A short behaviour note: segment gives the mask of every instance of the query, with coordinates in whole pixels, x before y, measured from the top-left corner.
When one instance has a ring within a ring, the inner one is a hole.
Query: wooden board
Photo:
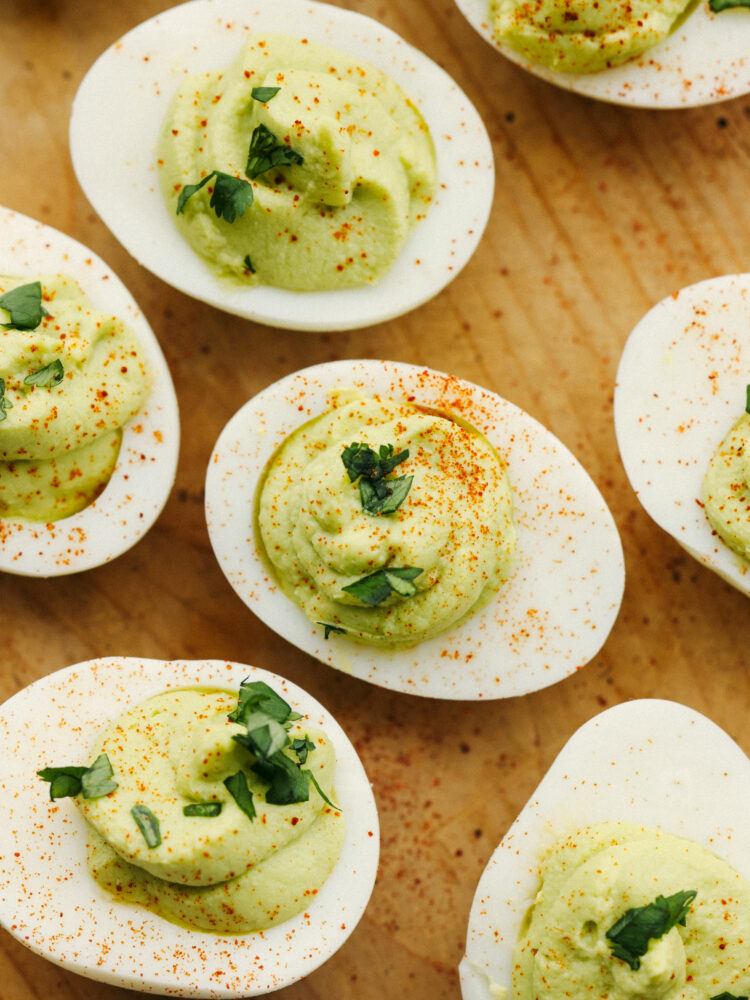
[[[73,235],[105,259],[129,287],[152,325],[168,358],[180,402],[183,441],[175,489],[158,524],[143,541],[113,564],[76,577],[44,581],[5,576],[0,581],[3,641],[0,699],[61,666],[102,655],[228,659],[251,663],[286,675],[322,701],[349,731],[374,785],[383,829],[379,879],[365,917],[342,951],[307,980],[286,990],[288,1000],[374,1000],[388,993],[418,1000],[458,998],[458,971],[475,884],[490,854],[569,735],[602,708],[636,696],[672,698],[705,713],[750,751],[746,722],[750,708],[746,653],[750,619],[748,600],[691,559],[647,517],[627,483],[617,452],[612,421],[612,394],[617,361],[631,327],[655,302],[679,288],[709,276],[750,269],[750,98],[679,112],[647,112],[604,105],[555,89],[510,64],[478,37],[449,0],[349,0],[347,6],[380,19],[441,64],[469,94],[487,123],[496,156],[497,190],[488,232],[468,267],[437,299],[401,319],[348,334],[302,334],[257,326],[186,298],[147,273],[119,245],[91,210],[72,173],[66,137],[71,101],[87,68],[105,47],[163,6],[158,0],[113,4],[90,0],[5,0],[0,45],[2,105],[1,203]],[[609,640],[595,660],[573,677],[542,692],[510,701],[483,704],[432,702],[379,690],[317,664],[262,625],[235,596],[212,555],[203,514],[203,480],[209,456],[221,427],[245,400],[278,377],[319,361],[367,356],[392,358],[454,372],[504,395],[550,427],[586,466],[614,512],[624,543],[628,576],[623,608]],[[81,979],[39,959],[6,934],[0,936],[2,999],[115,1000],[128,992]]]

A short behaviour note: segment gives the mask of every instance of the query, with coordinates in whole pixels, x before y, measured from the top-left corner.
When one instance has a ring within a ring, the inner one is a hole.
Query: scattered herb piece
[[[24,378],[24,384],[38,386],[54,386],[60,383],[64,377],[64,368],[60,359],[56,359],[47,365],[31,373]]]
[[[718,13],[731,8],[750,7],[750,0],[709,0],[709,7],[713,12]]]
[[[346,592],[351,594],[368,606],[375,606],[381,603],[394,592],[403,597],[409,597],[414,595],[418,588],[411,582],[424,571],[415,567],[394,568],[382,569],[342,588]]]
[[[251,139],[245,173],[248,178],[253,179],[265,172],[275,167],[303,163],[303,156],[283,143],[278,143],[275,135],[264,124],[260,124],[254,129]]]
[[[409,449],[396,453],[393,445],[380,445],[377,453],[367,444],[353,442],[344,449],[341,458],[351,482],[359,481],[360,497],[363,509],[367,513],[373,515],[392,513],[402,504],[409,492],[414,476],[402,476],[388,481],[385,477],[391,474],[394,468],[409,457]]]
[[[649,941],[653,938],[660,938],[678,924],[685,926],[687,915],[691,904],[697,895],[697,890],[686,890],[665,898],[662,894],[657,896],[654,902],[642,907],[630,908],[606,933],[613,955],[623,960],[635,971],[639,969],[641,964],[640,959],[648,950]]]
[[[105,796],[118,787],[117,783],[112,780],[113,772],[108,756],[101,753],[90,767],[75,766],[47,767],[37,772],[38,776],[50,783],[50,799],[55,799],[78,795],[82,790],[84,798],[97,798]]]
[[[183,807],[183,815],[187,817],[214,817],[219,815],[222,810],[222,803],[218,802],[202,802],[198,803],[192,803]]]
[[[315,749],[314,743],[306,736],[301,739],[297,738],[293,740],[291,745],[298,758],[299,763],[302,764],[306,763],[308,752]]]
[[[750,383],[746,387],[746,412],[750,413]]]
[[[113,779],[113,770],[107,754],[101,753],[91,766],[81,775],[81,788],[84,798],[91,799],[105,796],[116,789],[119,785]]]
[[[38,281],[19,286],[0,296],[0,308],[8,312],[10,317],[10,322],[6,324],[0,324],[5,329],[31,330],[37,327],[43,317],[49,315],[41,304],[42,296],[41,282]]]
[[[278,752],[271,760],[257,760],[251,769],[269,785],[265,798],[268,803],[280,805],[304,802],[309,798],[309,771],[304,771],[294,762],[282,752]]]
[[[302,773],[309,774],[309,779],[311,780],[319,794],[328,805],[334,809],[340,811],[340,807],[336,805],[326,796],[315,777],[311,771],[306,771]]]
[[[50,783],[50,796],[51,800],[77,795],[81,790],[81,778],[87,769],[86,767],[66,766],[62,767],[47,767],[37,772],[38,776]]]
[[[251,91],[251,96],[253,99],[262,103],[266,103],[276,96],[281,88],[279,87],[254,87]]]
[[[714,996],[709,999],[711,1000],[748,1000],[748,996],[736,996],[726,991]]]
[[[243,264],[246,270],[250,271],[250,273],[257,273],[254,267],[252,264],[250,256],[247,254],[243,260]]]
[[[140,804],[136,804],[130,811],[132,816],[141,832],[149,848],[158,847],[161,843],[161,836],[160,832],[159,821],[147,806]]]
[[[7,416],[7,410],[12,408],[12,403],[5,393],[5,382],[4,378],[0,377],[0,421],[5,420]]]
[[[196,193],[213,178],[215,179],[214,187],[210,199],[210,204],[219,218],[224,217],[228,223],[233,223],[237,216],[242,216],[247,208],[253,204],[254,197],[252,185],[247,181],[219,171],[215,170],[196,184],[184,186],[178,198],[176,214],[181,214],[188,199]]]
[[[330,634],[346,634],[347,629],[331,624],[319,621],[315,623],[324,628],[324,639],[328,640]]]
[[[225,779],[224,783],[240,809],[252,820],[256,817],[256,812],[251,794],[244,772],[239,771]]]

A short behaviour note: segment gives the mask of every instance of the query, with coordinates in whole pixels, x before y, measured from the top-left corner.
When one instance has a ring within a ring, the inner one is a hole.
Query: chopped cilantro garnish
[[[0,421],[5,420],[7,416],[7,410],[13,406],[9,398],[5,393],[6,387],[4,378],[0,377]]]
[[[283,143],[278,143],[275,135],[264,124],[260,124],[254,129],[251,139],[245,173],[247,177],[253,179],[265,172],[275,167],[303,163],[303,156]]]
[[[746,412],[750,413],[750,383],[746,387],[746,406],[745,408]]]
[[[41,282],[38,281],[19,286],[0,296],[0,308],[8,312],[10,317],[10,322],[6,324],[0,324],[5,329],[31,330],[37,327],[43,317],[49,315],[41,304],[42,296]]]
[[[25,377],[23,381],[25,385],[44,386],[54,386],[60,383],[64,377],[64,368],[62,363],[58,358],[50,363],[36,370]]]
[[[104,753],[99,755],[90,767],[73,766],[47,767],[37,772],[38,776],[50,783],[50,798],[54,800],[60,798],[73,796],[83,792],[83,797],[89,799],[102,797],[119,787],[113,779],[113,771],[108,756]]]
[[[214,817],[219,815],[222,810],[222,803],[218,802],[201,802],[197,803],[191,803],[183,807],[182,813],[187,817]]]
[[[716,13],[719,13],[728,9],[744,7],[750,8],[750,0],[709,0],[709,6],[712,11]]]
[[[391,513],[398,509],[408,495],[414,476],[403,476],[392,479],[386,479],[397,465],[409,458],[409,449],[394,454],[395,450],[392,444],[379,446],[377,454],[368,444],[353,442],[344,449],[341,458],[351,482],[359,481],[360,497],[363,509],[367,514],[376,515]]]
[[[162,843],[161,838],[159,822],[157,818],[149,808],[142,804],[136,804],[130,811],[131,815],[135,821],[145,840],[148,847],[151,848],[157,847]]]
[[[188,199],[196,193],[213,178],[215,181],[213,191],[210,198],[210,204],[219,218],[224,217],[228,223],[233,223],[237,216],[242,216],[247,208],[253,204],[254,197],[252,185],[246,180],[215,170],[196,184],[185,186],[180,193],[177,205],[176,214],[181,214]]]
[[[251,96],[253,99],[262,103],[266,103],[276,96],[281,88],[279,87],[254,87],[251,91]]]
[[[247,779],[242,771],[239,771],[225,779],[224,783],[240,809],[249,817],[251,821],[255,818],[256,812],[253,801],[252,794],[247,783]]]
[[[327,640],[330,634],[346,634],[346,629],[335,625],[323,622],[315,622],[324,628],[324,639]]]
[[[246,255],[243,260],[243,265],[245,269],[254,274],[256,272],[249,255]]]
[[[351,594],[368,606],[375,606],[381,603],[394,592],[403,597],[413,596],[417,591],[416,586],[411,582],[424,571],[415,567],[390,568],[379,570],[341,589]]]
[[[666,898],[662,895],[658,895],[654,902],[641,907],[629,909],[606,933],[613,955],[623,960],[635,971],[641,966],[640,958],[648,952],[649,940],[662,937],[678,924],[685,926],[690,906],[697,895],[696,889],[679,892]]]

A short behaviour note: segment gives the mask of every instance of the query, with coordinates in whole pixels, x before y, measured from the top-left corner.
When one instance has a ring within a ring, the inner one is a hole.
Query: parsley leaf
[[[147,806],[140,804],[136,804],[130,811],[131,815],[135,821],[145,840],[148,847],[151,848],[157,847],[162,843],[159,822],[157,818]]]
[[[662,895],[657,896],[654,902],[642,907],[630,908],[606,933],[613,955],[625,961],[633,971],[640,969],[640,959],[648,950],[649,941],[653,938],[660,938],[678,924],[685,926],[687,915],[691,904],[697,895],[697,890],[686,890],[666,898]]]
[[[319,621],[315,623],[324,628],[324,639],[327,640],[330,634],[346,634],[347,629],[331,624]]]
[[[74,796],[83,791],[84,798],[97,798],[105,796],[118,787],[117,783],[112,780],[113,772],[107,754],[101,754],[90,767],[75,766],[47,767],[37,772],[38,776],[50,783],[50,798],[54,800],[60,798]]]
[[[303,156],[283,143],[278,143],[275,135],[264,124],[260,124],[254,129],[251,139],[245,171],[246,176],[252,179],[275,167],[303,163]]]
[[[390,480],[385,479],[395,467],[409,457],[409,449],[396,453],[393,445],[380,445],[377,454],[368,444],[354,442],[344,448],[341,458],[351,483],[359,479],[359,490],[363,510],[368,514],[377,515],[391,513],[398,509],[408,495],[414,476],[403,476]]]
[[[198,803],[191,803],[183,807],[182,813],[187,817],[214,817],[219,815],[222,810],[222,802],[200,802]]]
[[[219,171],[215,170],[196,184],[184,186],[178,198],[176,214],[181,214],[188,199],[196,193],[213,178],[215,178],[214,188],[210,198],[210,204],[219,218],[224,217],[228,223],[233,223],[237,216],[242,216],[247,208],[253,204],[254,198],[252,185],[247,181]]]
[[[713,12],[718,13],[731,8],[750,7],[750,0],[709,0],[709,7]]]
[[[254,87],[251,91],[251,96],[253,99],[262,103],[266,103],[272,99],[280,91],[281,87]]]
[[[413,596],[418,590],[412,582],[424,570],[414,567],[393,568],[381,569],[353,583],[342,588],[346,592],[351,594],[368,606],[375,606],[383,602],[392,593],[396,593],[403,597]]]
[[[38,386],[54,386],[60,383],[64,377],[64,368],[60,359],[55,359],[54,361],[31,373],[24,378],[24,384]]]
[[[308,752],[315,749],[314,743],[306,736],[301,739],[297,738],[293,740],[291,745],[298,758],[299,763],[302,764],[306,763]]]
[[[300,714],[293,711],[287,702],[283,699],[268,685],[263,681],[250,682],[246,679],[241,682],[239,694],[238,707],[227,717],[232,721],[246,726],[246,718],[256,711],[263,713],[283,725],[301,718]]]
[[[224,784],[234,799],[240,809],[249,817],[251,821],[255,818],[256,812],[253,801],[252,794],[249,788],[244,772],[239,771],[224,780]]]
[[[0,296],[0,308],[8,312],[10,316],[10,322],[6,324],[0,324],[5,329],[32,330],[40,324],[42,317],[50,315],[41,304],[42,294],[41,282],[38,281],[19,286]]]
[[[5,382],[4,378],[0,377],[0,421],[5,420],[7,416],[7,410],[13,407],[13,405],[5,393]]]

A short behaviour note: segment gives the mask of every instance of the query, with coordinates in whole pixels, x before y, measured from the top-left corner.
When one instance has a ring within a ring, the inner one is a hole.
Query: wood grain
[[[264,328],[191,301],[141,269],[103,226],[76,185],[66,144],[71,101],[86,69],[106,46],[163,6],[159,0],[113,4],[92,0],[4,0],[1,41],[2,203],[77,237],[105,259],[133,292],[158,336],[172,371],[180,403],[183,441],[175,489],[158,524],[140,544],[113,564],[76,577],[46,581],[4,576],[0,583],[4,643],[0,698],[66,664],[102,655],[234,659],[275,670],[305,687],[334,713],[351,735],[373,783],[382,821],[382,861],[368,913],[345,947],[318,972],[284,992],[290,1000],[379,1000],[385,993],[420,1000],[455,1000],[459,995],[457,970],[475,885],[488,857],[565,741],[579,725],[605,707],[640,695],[672,698],[705,713],[750,751],[746,722],[750,709],[746,651],[750,624],[748,600],[690,559],[643,511],[627,483],[616,449],[612,420],[612,386],[621,349],[632,326],[656,301],[685,285],[713,275],[750,269],[750,99],[690,111],[648,112],[607,106],[556,89],[516,69],[480,39],[448,0],[349,0],[348,6],[383,21],[443,66],[472,98],[487,123],[496,156],[497,190],[489,228],[474,258],[449,288],[418,311],[389,323],[352,333],[313,335]],[[553,430],[582,461],[606,497],[622,534],[629,574],[622,611],[607,644],[592,663],[561,684],[521,699],[489,704],[439,703],[386,692],[327,669],[284,643],[245,608],[223,577],[209,547],[202,506],[204,472],[218,432],[244,401],[278,377],[322,360],[365,356],[428,364],[483,384],[520,405]],[[4,999],[114,1000],[129,994],[57,969],[3,933],[0,937],[0,993]]]

